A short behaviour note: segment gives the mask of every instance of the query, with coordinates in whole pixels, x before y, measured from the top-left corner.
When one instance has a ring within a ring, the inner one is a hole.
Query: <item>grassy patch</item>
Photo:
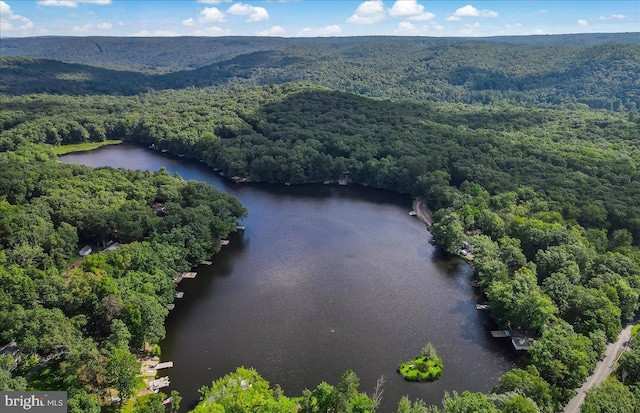
[[[94,142],[89,142],[77,144],[73,144],[57,146],[53,146],[53,151],[57,156],[62,155],[74,152],[79,152],[92,150],[103,146],[110,145],[119,144],[123,142],[120,140],[106,140],[108,141]]]
[[[636,324],[636,325],[632,327],[632,337],[634,337],[640,334],[640,324]]]
[[[428,382],[436,380],[442,375],[443,365],[442,359],[437,354],[435,349],[431,343],[427,343],[423,348],[420,355],[416,356],[412,361],[401,363],[396,370],[408,381],[415,381]]]

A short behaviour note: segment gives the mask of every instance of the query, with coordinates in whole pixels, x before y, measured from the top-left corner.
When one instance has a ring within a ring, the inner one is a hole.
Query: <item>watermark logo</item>
[[[54,413],[67,413],[67,392],[63,391],[39,392],[35,391],[31,392],[28,391],[24,392],[0,392],[0,412],[17,412],[22,411]]]

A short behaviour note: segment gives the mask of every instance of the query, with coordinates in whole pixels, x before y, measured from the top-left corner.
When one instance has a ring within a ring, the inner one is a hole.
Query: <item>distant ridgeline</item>
[[[245,211],[236,200],[203,185],[160,173],[89,168],[56,164],[51,145],[120,139],[157,148],[192,161],[199,160],[238,180],[297,184],[337,180],[348,175],[350,184],[363,184],[424,197],[434,211],[432,233],[445,251],[457,255],[464,247],[487,298],[486,307],[499,327],[532,339],[528,367],[505,373],[491,392],[445,395],[442,411],[557,411],[571,398],[625,323],[637,316],[640,291],[640,71],[640,37],[635,33],[472,39],[397,38],[371,37],[326,39],[202,38],[66,38],[0,39],[3,57],[0,68],[0,345],[20,350],[22,356],[0,354],[0,389],[49,388],[69,390],[71,412],[98,412],[113,388],[125,399],[134,393],[139,367],[131,354],[156,343],[164,336],[163,322],[175,291],[173,275],[219,250],[219,240],[233,230]],[[359,393],[355,374],[348,372],[335,389],[325,383],[294,401],[250,371],[240,370],[209,388],[199,409],[220,409],[250,400],[255,409],[280,406],[282,411],[375,411],[376,398]],[[623,406],[638,406],[637,344],[614,376],[586,398],[585,411],[632,411]],[[77,268],[69,269],[80,246],[107,241],[126,244],[112,252],[89,255]],[[428,412],[423,403],[402,399],[399,412]],[[238,397],[219,390],[236,384]],[[151,206],[162,203],[162,215]]]
[[[637,33],[595,34],[477,38],[368,37],[297,39],[250,37],[204,38],[193,37],[167,38],[56,37],[0,39],[1,67],[0,91],[11,94],[48,92],[58,94],[135,94],[151,90],[243,84],[252,85],[292,82],[308,82],[363,96],[420,101],[438,101],[468,103],[489,103],[506,102],[527,105],[560,105],[571,108],[581,106],[618,111],[637,111],[640,104],[640,41]]]

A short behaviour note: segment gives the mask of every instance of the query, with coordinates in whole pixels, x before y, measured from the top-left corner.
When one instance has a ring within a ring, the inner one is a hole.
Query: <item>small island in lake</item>
[[[438,356],[434,347],[431,343],[427,343],[422,349],[420,354],[415,359],[408,362],[404,362],[399,365],[397,370],[407,381],[424,381],[428,382],[437,380],[441,376],[443,367],[442,359]]]

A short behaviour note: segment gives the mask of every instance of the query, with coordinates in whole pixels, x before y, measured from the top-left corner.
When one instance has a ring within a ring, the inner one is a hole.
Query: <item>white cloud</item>
[[[283,35],[287,32],[286,31],[283,27],[279,26],[274,26],[269,29],[263,30],[256,33],[256,35],[261,36],[279,36]]]
[[[403,21],[398,24],[398,27],[393,32],[404,35],[426,35],[428,30],[428,25],[416,26],[412,23],[408,21]]]
[[[121,27],[126,25],[127,24],[123,21],[119,21],[118,24],[118,26],[122,26]]]
[[[459,31],[460,34],[465,35],[470,35],[474,34],[475,30],[479,28],[480,28],[480,24],[481,23],[477,22],[473,24],[465,24],[463,28]]]
[[[174,31],[164,30],[158,30],[150,31],[144,30],[133,34],[132,36],[137,37],[170,37],[177,36],[180,34]]]
[[[202,30],[198,30],[194,32],[194,35],[201,36],[222,36],[229,35],[233,32],[232,31],[231,29],[226,29],[215,26],[211,26]]]
[[[29,19],[23,16],[13,13],[9,5],[5,1],[0,1],[0,32],[11,31],[28,30],[34,27],[33,22]]]
[[[520,27],[524,26],[520,23],[516,23],[515,25],[514,23],[514,27]]]
[[[458,17],[482,17],[493,18],[498,16],[498,12],[487,10],[488,9],[479,10],[471,5],[467,5],[457,9],[454,15]]]
[[[221,22],[225,21],[225,16],[224,12],[223,12],[218,9],[214,7],[207,7],[200,12],[200,16],[199,20],[204,23],[214,23]]]
[[[239,3],[234,3],[228,10],[227,8],[227,13],[235,15],[248,16],[246,22],[252,22],[265,21],[269,19],[269,15],[266,9],[262,7],[255,7],[247,4]]]
[[[64,7],[77,8],[79,3],[84,3],[100,5],[106,5],[111,4],[111,0],[41,0],[36,3],[43,6]]]
[[[546,33],[546,32],[540,29],[538,29],[534,31],[534,34],[539,35],[547,34]]]
[[[92,25],[90,24],[84,24],[86,25],[78,26],[74,26],[72,30],[75,32],[85,32],[89,31],[92,27]]]
[[[584,26],[588,26],[589,24],[589,22],[587,20],[583,19],[578,19],[577,22],[579,25]]]
[[[193,18],[189,18],[182,21],[182,23],[185,27],[186,26],[192,27],[197,25],[197,24]]]
[[[97,25],[96,27],[100,29],[110,29],[112,28],[112,24],[109,22],[105,22]]]
[[[436,15],[430,12],[424,10],[424,6],[417,3],[417,0],[397,0],[394,4],[391,9],[388,9],[389,15],[396,17],[405,18],[412,21],[419,21],[430,20],[436,17]]]
[[[366,1],[360,4],[352,16],[350,16],[347,20],[348,23],[359,24],[371,24],[376,23],[384,19],[386,14],[384,8],[382,0],[373,0],[369,1]]]
[[[613,19],[622,20],[629,18],[627,16],[620,14],[614,14],[610,16],[601,16],[600,15],[599,20],[609,20]]]
[[[444,20],[449,21],[457,21],[461,20],[461,18],[457,16],[451,15],[449,16]]]
[[[340,34],[342,32],[341,28],[337,25],[328,26],[323,28],[315,29],[310,28],[306,28],[298,32],[298,36],[306,36],[310,37],[317,36],[332,36]]]
[[[233,0],[197,0],[198,3],[213,4],[219,4],[225,2],[230,2]]]

